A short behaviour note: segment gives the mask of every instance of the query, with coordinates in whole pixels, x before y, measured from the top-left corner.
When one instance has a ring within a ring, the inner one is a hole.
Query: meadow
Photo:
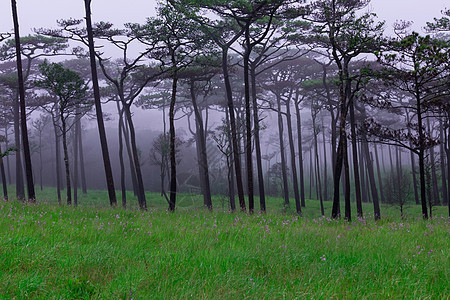
[[[177,212],[166,213],[166,202],[157,194],[149,194],[149,211],[138,211],[131,193],[129,199],[131,208],[108,208],[106,192],[91,191],[81,197],[79,207],[59,206],[52,196],[55,190],[45,189],[38,194],[39,204],[30,205],[13,200],[0,202],[0,298],[33,299],[320,299],[336,298],[357,299],[448,299],[450,292],[450,225],[446,207],[438,207],[434,212],[435,219],[424,221],[420,218],[420,209],[414,206],[408,207],[406,219],[401,219],[397,210],[392,207],[382,206],[382,221],[373,222],[370,204],[365,204],[366,217],[349,222],[321,217],[318,202],[314,200],[307,201],[302,219],[295,215],[292,208],[285,209],[280,198],[268,198],[268,213],[261,214],[228,213],[223,197],[215,197],[215,209],[212,213],[201,208],[201,197],[194,195],[180,195]],[[331,204],[326,202],[326,208],[329,213]]]

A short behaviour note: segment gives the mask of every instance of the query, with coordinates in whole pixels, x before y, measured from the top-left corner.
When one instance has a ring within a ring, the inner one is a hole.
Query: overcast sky
[[[22,34],[26,34],[31,33],[31,28],[48,27],[55,27],[57,19],[76,18],[82,18],[84,11],[84,0],[17,0]],[[371,5],[373,11],[377,13],[380,19],[387,20],[388,30],[396,19],[401,19],[414,21],[417,30],[424,26],[426,21],[429,21],[440,15],[440,11],[446,7],[450,7],[449,0],[372,0]],[[155,0],[128,0],[124,1],[112,0],[93,0],[92,7],[94,21],[109,21],[117,25],[127,22],[144,22],[146,17],[151,16],[155,14]],[[12,27],[10,1],[6,0],[0,1],[0,32],[10,31]]]
[[[83,18],[84,12],[84,0],[17,0],[21,35],[32,34],[32,28],[56,28],[56,20],[72,18]],[[414,21],[414,30],[420,30],[427,22],[440,15],[440,11],[446,7],[450,7],[447,0],[372,0],[369,8],[379,16],[380,20],[386,20],[386,33],[390,34],[392,30],[392,24],[398,19]],[[118,26],[128,22],[144,22],[147,17],[155,15],[156,0],[128,0],[124,1],[112,0],[92,0],[93,21],[108,21]],[[159,130],[161,126],[161,112],[136,110],[136,128]],[[12,31],[12,22],[10,0],[0,0],[0,32]],[[111,113],[115,114],[114,106]],[[109,126],[115,126],[115,121]]]

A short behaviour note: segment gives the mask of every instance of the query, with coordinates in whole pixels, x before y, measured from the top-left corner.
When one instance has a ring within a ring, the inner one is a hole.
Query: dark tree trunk
[[[421,100],[418,96],[416,99],[416,112],[418,123],[419,150],[418,152],[419,166],[419,172],[420,190],[422,209],[422,215],[424,219],[428,219],[428,214],[426,196],[425,170],[425,147],[423,127],[423,120],[422,111]],[[416,93],[417,96],[420,93]]]
[[[281,165],[282,169],[283,189],[283,194],[285,208],[289,206],[289,196],[288,183],[286,166],[285,151],[283,138],[284,134],[282,115],[281,108],[281,100],[279,95],[276,95],[277,101],[277,112],[278,118],[279,140],[280,145]]]
[[[96,116],[100,139],[100,142],[102,150],[102,154],[105,171],[108,193],[111,206],[116,206],[117,204],[116,196],[115,192],[113,175],[111,165],[106,135],[101,104],[100,93],[98,82],[98,77],[96,63],[94,42],[93,37],[93,33],[91,17],[91,0],[84,0],[85,5],[86,19],[86,24],[88,39],[90,56],[90,60],[92,77],[92,81],[94,93],[94,97],[96,112]]]
[[[381,217],[379,202],[378,194],[376,185],[374,172],[373,167],[373,158],[370,154],[369,148],[366,135],[364,134],[362,138],[363,138],[362,145],[362,152],[364,153],[366,165],[367,170],[369,179],[370,186],[371,188],[374,211],[374,216],[375,220],[379,220]]]
[[[124,137],[124,142],[126,147],[128,159],[128,162],[130,166],[130,170],[133,188],[133,192],[136,197],[138,194],[138,186],[136,172],[133,156],[130,143],[130,136],[128,122],[124,122],[124,126],[122,126],[123,133]],[[164,135],[166,133],[165,129],[164,131]]]
[[[431,171],[432,181],[432,188],[434,205],[440,205],[440,201],[438,185],[438,180],[437,176],[436,167],[435,154],[434,147],[431,147],[430,152]],[[431,133],[430,118],[429,119],[428,117],[427,122],[428,131]]]
[[[288,134],[290,153],[291,159],[292,177],[294,192],[295,201],[296,209],[297,214],[301,216],[302,214],[301,207],[299,190],[296,164],[294,144],[293,134],[292,121],[291,113],[290,108],[290,101],[286,101],[286,118],[288,130]],[[320,185],[320,180],[319,183]]]
[[[85,171],[84,156],[82,132],[81,119],[80,122],[77,122],[76,126],[78,126],[78,133],[79,131],[78,140],[79,149],[80,167],[80,171],[82,188],[82,192],[83,194],[87,194],[86,176]]]
[[[242,178],[239,149],[234,110],[234,106],[228,68],[228,49],[223,47],[222,52],[222,66],[223,72],[226,91],[228,109],[229,111],[230,122],[232,138],[232,150],[234,159],[234,163],[239,203],[241,211],[246,211],[246,206],[245,202],[243,189]]]
[[[79,119],[74,121],[76,122],[75,126],[75,130],[73,142],[73,170],[74,168],[73,175],[73,195],[74,205],[77,206],[78,204],[78,185],[79,173],[78,169],[79,165],[79,149],[78,140],[79,140],[78,136],[80,133],[78,129],[77,123],[82,121]],[[74,118],[79,118],[80,113],[78,109],[77,110],[76,117]]]
[[[302,143],[302,131],[301,118],[299,106],[298,96],[297,94],[295,101],[294,100],[295,105],[297,124],[298,146],[299,165],[300,193],[301,206],[305,208],[305,197],[304,176],[303,154]]]
[[[0,170],[2,179],[3,193],[3,197],[6,202],[8,199],[8,197],[7,184],[5,171],[4,164],[3,156],[0,156]],[[0,153],[2,153],[1,144],[0,146]]]
[[[403,198],[403,194],[401,190],[401,179],[402,175],[401,168],[401,160],[399,147],[395,147],[396,159],[396,169],[397,167],[396,173],[397,187],[399,191],[398,195],[399,199],[397,200],[401,203],[404,203]]]
[[[233,160],[233,155],[232,153],[229,155],[227,155],[227,168],[229,192],[230,204],[230,208],[231,212],[235,212],[236,210],[235,197],[235,192],[234,188],[235,184],[235,179],[233,169],[234,165]],[[231,128],[228,108],[225,108],[226,119],[226,123],[228,136],[228,141],[231,141]]]
[[[25,198],[25,193],[24,188],[22,160],[21,152],[20,129],[20,121],[19,102],[19,98],[15,96],[14,111],[14,130],[15,146],[17,150],[15,157],[15,165],[16,171],[15,175],[16,191],[16,198],[23,201]]]
[[[9,156],[6,156],[7,173],[8,179],[8,183],[11,184],[12,184],[11,175],[10,165]],[[5,126],[5,143],[6,149],[9,149],[9,143],[8,132],[8,128],[9,127]]]
[[[169,113],[169,124],[170,146],[170,186],[169,195],[170,193],[169,200],[170,198],[169,205],[169,211],[174,211],[175,209],[176,202],[177,184],[176,180],[177,176],[176,169],[176,151],[175,147],[176,141],[174,117],[175,119],[175,108],[176,96],[177,84],[178,80],[176,67],[174,67],[175,70],[173,76],[172,92]]]
[[[309,152],[310,161],[309,166],[309,199],[312,199],[312,188],[314,184],[313,177],[313,162],[312,145]]]
[[[444,137],[444,126],[442,121],[441,119],[439,120],[440,126],[440,161],[441,177],[442,187],[443,205],[447,205],[448,204],[447,179],[447,177],[445,165],[447,163],[448,165],[448,160],[446,163],[445,156],[445,149],[446,141]]]
[[[251,50],[249,36],[249,23],[247,23],[246,28],[245,34],[246,40],[246,47],[243,58],[244,80],[245,107],[246,136],[245,145],[246,162],[247,180],[249,211],[250,215],[254,210],[254,191],[253,174],[252,151],[252,135],[251,120],[250,97],[249,68],[249,58]]]
[[[377,174],[379,187],[381,202],[381,203],[385,203],[386,202],[384,196],[382,179],[381,174],[379,159],[378,152],[376,144],[373,144],[373,145],[375,156],[377,170]]]
[[[349,104],[350,108],[350,117],[351,133],[352,155],[354,177],[355,191],[357,210],[357,216],[362,218],[363,214],[362,206],[361,191],[361,187],[359,171],[358,159],[358,155],[356,135],[356,126],[355,119],[354,104],[354,100],[352,97]]]
[[[316,168],[316,176],[318,184],[318,189],[317,189],[319,197],[320,203],[321,213],[323,217],[325,215],[323,201],[322,195],[321,180],[320,167],[319,156],[319,152],[317,138],[318,134],[316,126],[316,118],[317,112],[315,112],[312,108],[311,110],[313,126],[314,146],[315,150]]]
[[[254,123],[254,138],[255,144],[256,158],[258,178],[258,182],[260,203],[260,208],[261,212],[266,212],[265,194],[264,181],[262,164],[262,160],[260,140],[260,131],[258,107],[257,101],[256,82],[256,73],[255,66],[251,65],[250,74],[251,78],[252,98],[253,113]]]
[[[147,206],[144,187],[139,158],[138,150],[136,142],[136,136],[134,127],[131,113],[130,108],[126,103],[122,102],[123,107],[126,118],[129,126],[130,136],[130,140],[133,157],[133,161],[134,167],[136,171],[136,175],[138,190],[137,196],[139,205],[141,210],[147,210]]]
[[[22,137],[22,143],[24,155],[27,186],[28,197],[28,201],[32,202],[36,201],[33,177],[31,158],[31,154],[29,145],[26,114],[25,93],[24,81],[22,69],[21,49],[18,17],[17,10],[16,0],[11,0],[12,11],[14,27],[14,31],[16,54],[16,58],[18,77],[19,95],[20,117],[20,121]]]
[[[359,144],[359,153],[362,153],[359,160],[360,177],[361,179],[362,202],[370,202],[368,191],[367,176],[366,168],[364,166],[365,161],[366,157],[365,153],[363,153],[362,148],[363,150],[362,142],[362,140]]]
[[[58,128],[58,116],[54,116],[52,115],[54,127],[55,141],[55,150],[56,170],[56,181],[57,195],[58,203],[62,205],[61,190],[61,169],[60,165],[61,161],[60,156],[60,142]]]
[[[72,204],[71,186],[70,175],[70,170],[68,153],[67,140],[67,131],[66,122],[67,121],[62,118],[61,117],[62,133],[63,153],[64,157],[66,184],[66,190],[67,204],[70,205]]]
[[[125,174],[125,170],[123,154],[123,129],[124,125],[123,118],[123,111],[120,107],[120,104],[118,100],[116,104],[117,106],[119,117],[118,131],[119,145],[119,160],[121,176],[121,197],[122,205],[125,209],[126,208],[127,202],[126,193]]]
[[[325,128],[323,122],[323,116],[322,118],[322,135],[323,145],[324,165],[324,175],[323,173],[324,190],[323,188],[324,193],[323,197],[324,201],[327,201],[328,199],[328,177],[327,160],[326,141],[325,132]]]
[[[190,86],[190,90],[191,98],[193,105],[195,115],[196,129],[196,136],[198,152],[198,161],[200,170],[199,175],[203,191],[204,205],[206,207],[210,210],[212,210],[212,205],[210,184],[209,177],[209,172],[207,155],[206,142],[203,124],[203,119],[198,107],[195,93],[194,89],[195,85],[195,81],[191,81]]]

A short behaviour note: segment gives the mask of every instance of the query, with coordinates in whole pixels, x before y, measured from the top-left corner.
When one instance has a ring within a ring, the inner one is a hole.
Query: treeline
[[[301,216],[307,194],[312,197],[312,185],[325,216],[323,201],[333,200],[332,218],[341,218],[340,201],[344,199],[344,219],[352,220],[351,199],[355,199],[357,215],[363,217],[362,201],[372,201],[375,219],[381,218],[380,202],[397,204],[402,212],[411,197],[421,206],[424,219],[431,215],[433,205],[448,205],[450,143],[448,139],[449,126],[450,68],[449,11],[443,11],[442,17],[427,24],[425,35],[411,31],[409,22],[396,23],[394,37],[384,35],[384,24],[366,9],[370,1],[329,0],[315,1],[237,1],[169,0],[158,3],[157,17],[148,18],[144,24],[128,23],[118,29],[108,22],[90,23],[90,0],[85,0],[86,19],[59,20],[57,29],[35,29],[36,34],[20,38],[17,25],[14,38],[7,34],[2,34],[0,88],[2,92],[2,125],[7,150],[12,143],[16,149],[23,149],[29,201],[35,199],[29,144],[27,140],[26,117],[38,109],[42,115],[31,123],[40,141],[44,126],[51,126],[54,133],[58,201],[62,202],[61,188],[64,177],[67,204],[77,204],[78,173],[84,171],[81,121],[95,112],[111,206],[117,205],[114,180],[100,101],[114,103],[117,109],[121,198],[122,205],[126,207],[126,176],[130,176],[141,210],[147,208],[142,167],[143,156],[137,140],[133,114],[135,107],[163,110],[163,133],[153,141],[149,159],[160,169],[160,193],[166,198],[170,211],[175,210],[179,179],[180,149],[185,142],[176,135],[175,120],[186,117],[195,147],[199,186],[205,207],[212,210],[212,179],[216,188],[219,181],[226,183],[230,210],[255,211],[255,195],[259,196],[259,209],[264,213],[266,194],[280,191],[287,206],[292,195],[297,213]],[[21,154],[16,156],[16,195],[25,200]],[[56,63],[45,59],[58,55],[75,55],[79,58]],[[213,128],[210,121],[211,112],[222,115],[222,124]],[[7,198],[4,164],[1,164],[4,192]],[[111,49],[120,54],[116,60],[105,54]],[[271,124],[266,119],[267,115],[275,117],[277,123]],[[64,168],[59,167],[61,148]],[[274,138],[267,138],[263,133],[275,133]],[[12,130],[15,143],[8,140]],[[269,166],[263,168],[264,159]]]

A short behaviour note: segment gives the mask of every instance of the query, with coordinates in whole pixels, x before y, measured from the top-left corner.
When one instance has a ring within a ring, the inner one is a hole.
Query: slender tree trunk
[[[318,191],[320,203],[321,213],[323,217],[325,215],[323,201],[322,195],[321,180],[320,170],[319,153],[317,138],[318,132],[317,133],[316,122],[316,118],[317,112],[315,112],[312,108],[311,110],[313,126],[314,144],[315,151],[316,165],[316,176],[318,184]]]
[[[121,197],[122,205],[125,209],[127,205],[126,191],[125,176],[125,170],[123,152],[123,126],[124,128],[123,119],[123,111],[120,107],[120,104],[118,100],[116,103],[118,111],[119,117],[118,131],[119,145],[119,160],[121,176]]]
[[[204,206],[211,210],[212,210],[211,189],[210,190],[209,172],[207,155],[206,142],[205,135],[203,125],[203,120],[197,104],[197,101],[194,89],[195,85],[195,81],[191,81],[190,86],[190,90],[191,98],[193,105],[195,115],[196,129],[196,136],[198,151],[198,161],[200,170],[199,175],[200,180],[204,190],[203,189]]]
[[[60,154],[60,142],[58,130],[58,116],[52,116],[54,126],[55,142],[55,150],[56,170],[56,180],[57,196],[58,202],[61,206],[62,203],[61,190],[61,174],[60,161],[61,163]]]
[[[2,179],[3,193],[3,197],[6,202],[8,199],[8,197],[7,184],[5,171],[4,164],[3,156],[0,156],[0,170]],[[0,146],[0,153],[2,153],[1,144]]]
[[[19,99],[16,95],[14,106],[14,129],[15,147],[17,150],[15,157],[15,164],[16,170],[15,174],[16,194],[17,199],[22,200],[22,202],[25,198],[25,194],[23,178],[23,174],[21,150],[20,131],[20,120],[19,103]]]
[[[352,97],[349,104],[350,108],[350,117],[351,133],[352,155],[354,178],[355,187],[355,191],[357,210],[357,216],[362,218],[363,214],[362,207],[361,191],[361,187],[359,171],[358,159],[358,155],[356,135],[356,125],[354,107],[354,100]]]
[[[234,106],[230,81],[229,77],[228,62],[228,49],[223,47],[222,52],[222,66],[223,72],[226,91],[228,110],[229,110],[230,122],[232,138],[232,149],[233,153],[236,178],[237,189],[238,193],[239,203],[241,211],[246,211],[246,206],[245,202],[243,189],[241,167],[239,153],[238,141],[237,134],[235,117],[234,112]]]
[[[11,184],[12,184],[11,175],[10,165],[9,156],[6,156],[7,173],[8,179],[8,183]],[[8,128],[5,124],[5,143],[6,149],[9,149],[9,143],[8,132]]]
[[[440,205],[440,201],[438,185],[438,181],[436,169],[436,164],[434,147],[431,147],[430,150],[431,173],[432,179],[432,188],[434,205]],[[428,131],[431,133],[430,118],[429,119],[428,117],[427,122]]]
[[[376,164],[377,170],[377,174],[379,186],[381,201],[381,203],[386,203],[384,195],[382,179],[381,174],[379,159],[378,152],[376,144],[373,144],[375,155]]]
[[[74,168],[73,175],[73,194],[74,206],[78,206],[78,185],[79,173],[78,169],[79,165],[79,154],[78,149],[79,151],[78,139],[79,141],[78,135],[81,133],[78,131],[78,127],[76,123],[75,126],[75,130],[73,142],[73,170]],[[76,118],[78,117],[79,118],[80,112],[78,108],[77,109]],[[81,120],[80,119],[74,121],[77,123],[81,121]]]
[[[70,170],[68,153],[67,140],[67,131],[66,122],[67,121],[62,118],[61,118],[63,146],[63,151],[65,168],[66,182],[66,190],[67,204],[70,205],[72,204],[71,186],[70,175]]]
[[[300,188],[300,194],[301,206],[305,208],[305,197],[304,176],[303,154],[302,135],[302,130],[301,119],[300,110],[299,106],[298,95],[295,96],[297,97],[294,102],[295,106],[297,123],[298,146],[299,166]]]
[[[83,194],[87,194],[86,176],[85,171],[84,156],[82,132],[81,120],[75,125],[79,127],[78,128],[79,135],[78,136],[79,154],[80,162],[80,172],[81,178],[82,192]]]
[[[139,205],[141,210],[147,210],[147,206],[144,187],[139,158],[138,150],[136,142],[136,136],[132,118],[129,105],[123,102],[122,103],[123,107],[127,121],[129,126],[130,136],[131,148],[132,150],[134,167],[136,171],[136,175],[138,190],[137,196]]]
[[[283,193],[284,203],[285,207],[288,207],[290,203],[289,202],[289,194],[288,183],[286,166],[285,151],[283,138],[284,134],[283,123],[281,109],[281,100],[279,95],[276,95],[277,101],[277,112],[278,118],[279,140],[280,145],[281,165],[282,169],[283,189]]]
[[[447,205],[448,203],[447,178],[446,170],[445,165],[448,161],[446,163],[445,156],[445,149],[446,141],[444,137],[444,126],[442,120],[442,119],[439,120],[440,126],[440,156],[440,161],[441,177],[442,187],[443,205]]]
[[[232,153],[229,155],[227,155],[228,178],[229,188],[230,208],[231,212],[236,212],[235,196],[235,192],[234,188],[235,184],[235,179],[233,170],[234,164],[233,159],[233,155]],[[229,110],[226,106],[225,110],[226,118],[227,133],[228,137],[228,141],[231,141],[231,129],[229,113]],[[229,149],[232,149],[231,145]]]
[[[18,77],[19,95],[20,117],[20,121],[22,137],[22,144],[24,153],[26,176],[28,197],[28,201],[32,202],[36,202],[31,159],[31,154],[29,145],[26,114],[25,93],[24,81],[22,69],[21,49],[19,27],[16,0],[11,0],[12,11],[14,27],[14,32],[16,52],[16,58]],[[18,199],[21,192],[19,190]]]
[[[95,49],[94,44],[92,24],[91,17],[91,0],[84,0],[85,5],[86,19],[86,24],[88,39],[90,56],[90,60],[92,77],[92,81],[94,93],[94,97],[96,112],[96,116],[100,139],[101,146],[107,186],[110,203],[111,206],[116,206],[117,203],[114,185],[114,180],[111,165],[106,135],[101,104],[100,93],[98,82],[98,78],[95,54]]]
[[[297,214],[301,216],[302,214],[300,198],[298,183],[297,171],[296,164],[294,144],[293,134],[292,121],[291,113],[290,108],[290,101],[286,101],[286,118],[288,130],[288,134],[290,153],[291,159],[292,177],[294,192],[294,194],[296,209]],[[288,97],[291,98],[291,96]]]
[[[175,125],[174,121],[175,117],[175,108],[177,85],[178,81],[177,70],[175,59],[175,53],[172,52],[172,64],[174,69],[172,81],[172,92],[169,113],[169,123],[170,145],[170,192],[169,190],[170,196],[169,211],[175,211],[177,188],[177,184],[176,180],[177,176],[176,169],[176,146]]]
[[[367,157],[365,153],[363,153],[362,148],[363,150],[362,140],[359,144],[359,153],[361,153],[361,155],[359,161],[360,176],[361,180],[362,202],[370,202],[370,201],[368,193],[368,187],[366,174],[366,168],[364,167],[365,161],[364,161]]]
[[[421,99],[418,97],[416,97],[416,112],[418,123],[419,148],[418,154],[419,164],[419,173],[420,189],[422,209],[422,215],[424,219],[428,219],[427,203],[426,198],[426,194],[425,171],[425,157],[423,125],[423,118],[422,114]],[[417,91],[416,95],[420,94]]]
[[[314,184],[313,181],[313,160],[312,149],[312,145],[309,152],[310,161],[309,166],[309,199],[312,199],[312,188]]]
[[[130,143],[130,132],[128,124],[128,122],[124,122],[124,126],[122,126],[124,141],[126,148],[128,158],[128,162],[130,166],[130,170],[133,188],[133,192],[136,197],[138,194],[138,186],[136,172],[133,156]],[[164,129],[164,134],[166,134],[166,132]]]
[[[325,132],[325,128],[323,122],[323,116],[321,120],[322,122],[322,135],[323,145],[324,165],[324,172],[323,176],[324,188],[324,198],[323,196],[324,201],[327,201],[328,199],[328,181],[327,158],[326,143]]]
[[[373,167],[373,158],[370,154],[369,148],[366,135],[364,134],[362,138],[363,138],[362,147],[363,147],[362,152],[365,153],[365,158],[366,166],[368,174],[370,186],[371,188],[374,211],[374,216],[375,220],[379,220],[381,217],[378,194],[376,186],[375,177]]]
[[[258,178],[258,182],[260,203],[260,208],[261,212],[266,212],[265,193],[263,172],[260,139],[260,129],[258,107],[257,101],[256,80],[256,66],[251,65],[250,72],[251,79],[252,101],[253,110],[254,126],[254,138],[255,144],[256,158]]]
[[[249,58],[251,50],[249,36],[249,23],[247,23],[246,28],[245,34],[246,38],[246,47],[243,58],[244,80],[245,107],[246,135],[245,146],[247,178],[249,213],[252,214],[254,210],[254,190],[253,173],[252,150],[252,136],[251,119],[250,96],[249,69]]]

